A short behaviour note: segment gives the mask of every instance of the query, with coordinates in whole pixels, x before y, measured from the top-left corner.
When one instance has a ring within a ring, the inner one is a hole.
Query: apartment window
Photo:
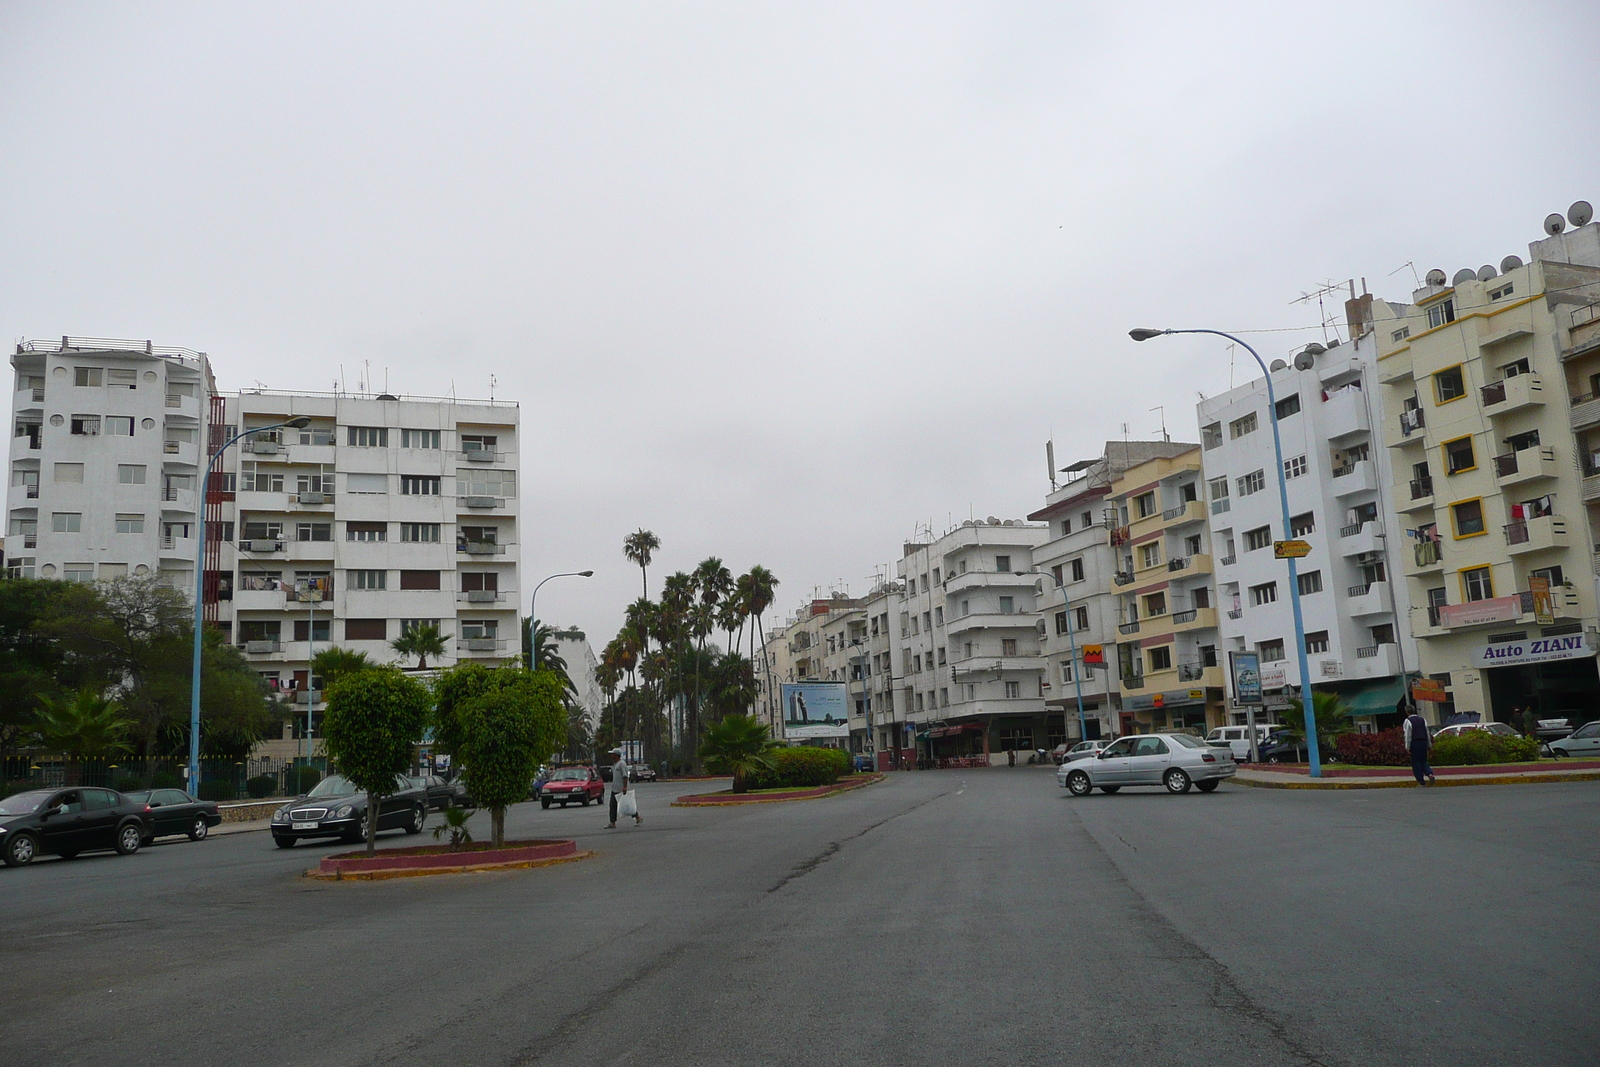
[[[487,591],[494,592],[498,591],[498,572],[461,572],[460,576],[461,590],[469,592],[478,591]]]
[[[119,464],[117,470],[119,484],[146,484],[146,473],[147,469],[145,465],[135,465]]]
[[[74,533],[81,532],[81,513],[56,512],[52,514],[52,532],[59,533]]]
[[[293,640],[299,642],[311,641],[318,643],[331,643],[331,627],[328,619],[318,619],[314,621],[306,619],[294,620],[293,633]]]
[[[1138,518],[1143,518],[1154,514],[1157,510],[1155,495],[1152,491],[1135,498],[1135,507]]]
[[[436,570],[401,570],[400,575],[400,589],[405,590],[437,590],[441,588],[440,572]]]
[[[911,628],[911,635],[917,635],[921,633],[920,621],[918,617],[914,615],[910,618]]]
[[[347,493],[366,495],[387,494],[389,485],[388,475],[380,473],[350,473],[345,475],[345,489]]]
[[[1486,530],[1482,502],[1478,498],[1453,504],[1451,509],[1455,530],[1454,536],[1458,539],[1484,534]]]
[[[381,522],[346,522],[347,541],[362,542],[384,542],[387,538],[387,523]]]
[[[1016,681],[1008,681],[1004,683],[1004,689],[1005,697],[1012,699],[1020,698],[1020,682]]]
[[[1220,446],[1223,439],[1220,421],[1202,427],[1202,433],[1203,445],[1206,450],[1210,450]]]
[[[1064,537],[1071,534],[1072,530],[1072,523],[1070,519],[1065,519],[1060,521],[1059,525],[1060,531],[1060,535]]]
[[[100,434],[100,416],[94,415],[74,414],[71,419],[70,434],[75,435],[94,436]]]
[[[1460,571],[1464,600],[1470,602],[1494,598],[1491,569],[1487,566]]]
[[[144,514],[117,514],[115,520],[115,533],[120,534],[142,534],[144,530]]]
[[[1237,439],[1255,431],[1258,427],[1257,414],[1253,412],[1229,423],[1230,438]]]
[[[995,568],[997,572],[1007,572],[1011,570],[1011,557],[1008,555],[997,555],[995,558]]]
[[[1265,489],[1264,470],[1257,470],[1237,479],[1238,496],[1245,497]]]
[[[405,543],[438,543],[441,539],[441,523],[400,523],[401,541]],[[476,527],[470,529],[478,531],[482,543],[495,544],[496,527]],[[464,533],[470,528],[463,528]]]
[[[965,617],[970,614],[970,601],[964,598],[960,603],[960,608],[961,616]]]
[[[1306,475],[1308,468],[1307,455],[1303,455],[1284,461],[1284,470],[1285,478],[1290,480]]]
[[[934,609],[934,622],[938,625],[942,626],[944,623],[944,616],[943,607],[941,606]]]
[[[19,557],[13,556],[6,560],[6,576],[10,578],[34,578],[36,573],[36,557]]]
[[[242,491],[271,492],[284,492],[284,475],[280,472],[258,469],[256,463],[242,463],[239,472],[239,484]]]
[[[1262,606],[1268,604],[1275,603],[1277,599],[1277,582],[1271,582],[1249,587],[1252,606]]]
[[[352,569],[347,572],[347,587],[352,590],[381,590],[387,588],[387,571],[382,569]]]
[[[915,693],[916,708],[919,713],[924,711],[924,695],[921,693]]]
[[[1207,483],[1210,496],[1213,501],[1229,498],[1229,479],[1225,477],[1212,479]]]
[[[1455,321],[1456,317],[1453,299],[1447,299],[1429,306],[1427,310],[1429,328],[1435,328]]]
[[[107,416],[105,420],[105,433],[109,436],[117,436],[130,437],[134,435],[134,418],[130,416]]]
[[[75,367],[75,385],[81,387],[97,387],[102,385],[102,368]]]
[[[1395,632],[1393,624],[1383,624],[1369,628],[1373,645],[1395,644]]]
[[[336,436],[334,430],[307,427],[300,429],[298,435],[298,443],[302,445],[331,446],[335,444]]]
[[[1160,546],[1158,541],[1140,546],[1141,560],[1141,565],[1146,568],[1156,566],[1161,562],[1160,553]]]
[[[347,430],[347,445],[358,447],[387,447],[387,427],[371,427],[349,426]]]
[[[491,452],[496,451],[497,437],[493,435],[471,434],[462,434],[460,438],[462,452],[484,451]]]
[[[932,628],[932,620],[930,612],[924,612],[922,616],[922,624],[925,631],[931,632]]]
[[[907,578],[907,591],[908,595],[916,595],[916,580],[914,576]]]
[[[1069,634],[1069,617],[1066,611],[1055,612],[1055,632],[1058,636]]]
[[[1148,656],[1149,670],[1153,672],[1157,671],[1170,670],[1172,665],[1171,646],[1160,646],[1148,650]]]
[[[1295,394],[1276,402],[1275,409],[1276,418],[1281,421],[1301,411],[1301,402],[1299,394]]]
[[[248,521],[243,524],[243,535],[245,540],[278,540],[282,535],[283,523],[275,521]]]
[[[1297,538],[1312,534],[1315,530],[1314,513],[1309,512],[1291,517],[1291,536]]]
[[[1080,606],[1075,611],[1074,622],[1078,630],[1082,631],[1086,631],[1089,625],[1089,619],[1088,608]]]
[[[1435,373],[1433,378],[1437,403],[1444,404],[1466,395],[1463,368],[1458,365]]]
[[[1275,639],[1258,644],[1258,653],[1262,662],[1281,662],[1286,658],[1283,639]]]
[[[1246,551],[1252,551],[1270,547],[1273,542],[1271,530],[1269,525],[1245,531],[1244,538]]]
[[[1085,570],[1083,558],[1076,558],[1068,561],[1067,566],[1069,568],[1072,582],[1080,582],[1085,580]]]
[[[441,449],[441,432],[436,429],[427,430],[419,429],[402,429],[401,434],[401,442],[403,448],[432,449]]]
[[[1323,654],[1329,652],[1329,631],[1308,632],[1305,636],[1306,651],[1307,655]]]
[[[440,620],[436,618],[429,619],[413,618],[413,619],[400,619],[400,634],[404,636],[416,630],[426,627],[439,628]]]
[[[1151,617],[1166,614],[1166,600],[1164,592],[1157,592],[1148,595],[1144,598],[1145,602],[1145,617]]]
[[[945,648],[941,646],[937,650],[937,663],[940,667],[946,665],[947,660]]]
[[[92,563],[69,563],[63,563],[63,580],[70,583],[91,583],[94,579],[94,569]]]
[[[1069,684],[1073,682],[1074,678],[1073,673],[1073,665],[1071,661],[1061,661],[1059,664],[1061,682],[1065,684]]]
[[[54,464],[53,476],[56,483],[69,484],[81,484],[84,480],[84,463],[58,463]],[[27,472],[33,474],[33,478],[30,484],[37,484],[37,472]]]
[[[1016,656],[1018,647],[1017,639],[1002,639],[1002,656]]]
[[[999,599],[999,612],[1002,614],[1010,614],[1014,613],[1014,598],[1009,596],[1001,596]]]
[[[362,619],[350,618],[345,621],[345,640],[387,640],[387,619]]]
[[[300,493],[316,493],[333,492],[335,484],[333,467],[329,465],[322,468],[321,473],[301,473],[296,475],[296,491]]]
[[[940,568],[934,567],[932,573],[932,580],[935,585],[939,584],[941,580],[941,573]]]
[[[473,469],[457,470],[457,495],[474,496],[514,497],[516,493],[516,471],[484,467]],[[922,585],[927,586],[926,575]]]
[[[332,540],[331,534],[332,528],[331,523],[309,523],[303,522],[296,525],[296,540],[300,542],[328,542]]]
[[[1507,284],[1499,288],[1489,291],[1488,295],[1491,301],[1498,301],[1511,295],[1514,291],[1514,284]]]
[[[915,654],[913,657],[913,673],[922,673],[922,658],[921,654]]]
[[[423,476],[401,475],[401,487],[402,495],[426,496],[438,496],[440,492],[440,478],[436,476]]]
[[[1447,473],[1454,474],[1476,469],[1476,464],[1471,436],[1466,436],[1446,442],[1442,445]]]
[[[1320,593],[1323,589],[1322,577],[1320,571],[1314,571],[1297,575],[1297,584],[1300,595],[1305,596]]]

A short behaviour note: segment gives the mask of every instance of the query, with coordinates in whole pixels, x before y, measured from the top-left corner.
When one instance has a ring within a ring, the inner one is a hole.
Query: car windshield
[[[1586,738],[1593,737],[1600,733],[1600,722],[1586,724],[1574,733],[1574,738]]]
[[[1209,747],[1197,739],[1187,734],[1173,734],[1167,736],[1170,740],[1179,745],[1186,748],[1196,749]]]
[[[0,815],[8,815],[13,816],[31,814],[51,795],[49,792],[37,791],[31,792],[19,793],[0,801]]]
[[[137,803],[147,803],[151,801],[152,790],[136,790],[122,794],[130,801]]]
[[[557,781],[572,780],[584,780],[588,777],[585,770],[578,768],[568,768],[556,771],[552,779]]]
[[[321,780],[307,795],[314,798],[342,797],[355,794],[360,791],[350,780],[338,775],[334,775]]]

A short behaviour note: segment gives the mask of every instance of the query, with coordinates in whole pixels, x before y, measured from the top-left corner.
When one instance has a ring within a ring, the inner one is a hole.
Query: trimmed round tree
[[[395,777],[409,766],[415,743],[420,740],[428,720],[431,701],[427,688],[391,666],[345,674],[329,687],[324,722],[324,737],[328,754],[337,765],[339,773],[367,793],[366,839],[369,856],[375,851],[375,835],[382,798],[395,793]]]
[[[550,671],[531,672],[517,668],[501,668],[484,690],[457,703],[452,710],[456,735],[455,755],[461,760],[469,793],[491,812],[493,846],[504,846],[504,817],[507,806],[527,799],[530,783],[541,762],[555,753],[566,740],[566,718],[562,697],[564,685],[559,675]]]

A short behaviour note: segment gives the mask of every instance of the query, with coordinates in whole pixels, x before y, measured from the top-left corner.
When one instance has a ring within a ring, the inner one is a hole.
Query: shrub
[[[150,776],[150,788],[168,788],[181,789],[185,788],[185,782],[183,777],[175,772],[165,771],[157,771]]]
[[[1350,764],[1402,766],[1409,765],[1409,756],[1404,746],[1403,731],[1397,728],[1376,733],[1346,733],[1338,735],[1335,742],[1335,751],[1339,760]]]
[[[842,750],[809,746],[795,746],[775,749],[768,753],[772,769],[759,771],[751,775],[748,787],[752,789],[783,788],[808,788],[832,784],[851,770],[850,755]]]
[[[300,765],[287,768],[286,777],[285,794],[291,796],[298,796],[309,792],[322,779],[322,774],[318,768],[308,765]]]
[[[125,773],[119,773],[113,777],[111,788],[124,793],[145,789],[143,776]]]
[[[233,782],[225,780],[202,781],[199,787],[198,794],[199,799],[209,801],[230,801],[236,798],[237,792]]]
[[[1506,736],[1475,730],[1437,739],[1430,757],[1430,763],[1440,766],[1460,766],[1509,763],[1537,759],[1538,743],[1530,738]]]
[[[276,776],[261,775],[249,778],[246,782],[246,792],[252,798],[259,799],[275,795],[278,789],[278,781]]]

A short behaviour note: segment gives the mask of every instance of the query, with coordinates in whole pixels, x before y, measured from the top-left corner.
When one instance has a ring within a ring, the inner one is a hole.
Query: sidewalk
[[[1243,785],[1264,788],[1329,790],[1392,788],[1419,788],[1408,768],[1378,767],[1367,769],[1342,768],[1329,771],[1320,779],[1311,778],[1305,765],[1279,765],[1272,770],[1242,765],[1231,781]],[[1539,766],[1524,764],[1437,768],[1434,786],[1500,785],[1600,780],[1600,761],[1547,761]]]
[[[224,835],[267,830],[270,826],[270,817],[246,822],[224,822],[210,829],[208,836],[214,837]]]

